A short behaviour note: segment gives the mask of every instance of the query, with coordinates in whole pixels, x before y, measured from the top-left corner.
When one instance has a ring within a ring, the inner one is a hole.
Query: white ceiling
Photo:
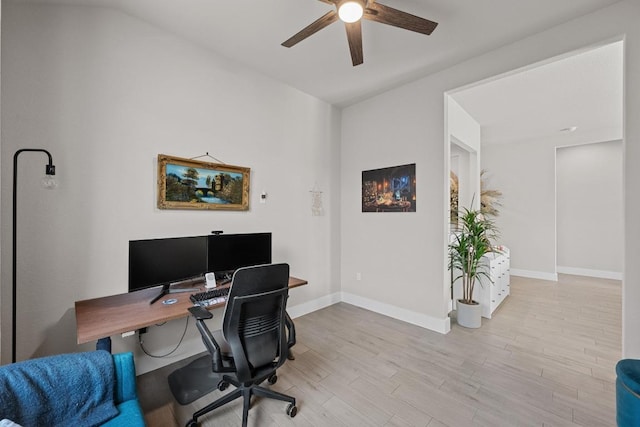
[[[438,22],[439,26],[428,36],[369,21],[363,21],[364,64],[352,67],[344,27],[339,21],[289,49],[279,44],[330,10],[332,6],[316,0],[25,0],[36,3],[48,3],[106,7],[114,8],[172,32],[214,52],[242,63],[262,73],[330,103],[344,106],[427,74],[447,68],[461,61],[523,38],[582,15],[618,2],[611,0],[381,0],[383,4]]]
[[[364,64],[352,67],[344,26],[339,20],[291,48],[281,47],[282,42],[330,10],[332,6],[317,0],[13,0],[17,2],[44,3],[113,8],[164,29],[222,56],[243,64],[263,74],[337,106],[345,106],[502,46],[614,3],[619,0],[380,0],[383,4],[438,22],[438,27],[428,36],[369,21],[363,21]],[[541,138],[557,135],[560,129],[578,125],[578,130],[571,135],[574,139],[588,133],[610,129],[622,136],[622,42],[611,46],[538,66],[455,93],[454,98],[482,125],[483,143],[499,143]]]
[[[570,142],[597,142],[622,138],[623,118],[623,42],[617,42],[532,67],[453,93],[452,97],[482,126],[482,144],[490,144],[555,139]],[[565,132],[569,128],[576,127],[575,133]]]

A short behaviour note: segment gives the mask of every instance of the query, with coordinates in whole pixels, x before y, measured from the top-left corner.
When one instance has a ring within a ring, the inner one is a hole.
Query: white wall
[[[558,272],[589,275],[600,277],[621,278],[623,266],[623,243],[624,238],[623,219],[623,151],[622,140],[558,148],[556,152],[557,229],[557,256]]]
[[[307,307],[339,290],[339,224],[338,207],[340,114],[324,102],[262,76],[127,15],[109,9],[5,3],[2,30],[2,234],[10,235],[11,171],[10,158],[17,149],[27,147],[47,148],[53,154],[60,186],[53,192],[40,191],[38,181],[44,172],[45,158],[28,152],[20,157],[19,179],[18,328],[18,359],[81,349],[91,349],[93,345],[76,346],[74,301],[127,291],[128,243],[130,239],[206,234],[215,229],[231,232],[273,231],[273,260],[290,262],[292,274],[309,280],[310,285],[292,291],[289,307]],[[250,211],[242,212],[161,211],[156,208],[156,155],[161,153],[185,157],[199,156],[207,152],[227,163],[251,167]],[[197,331],[190,325],[185,342],[172,357],[158,360],[142,355],[134,338],[114,340],[114,351],[134,350],[139,374],[203,350]],[[7,363],[10,352],[10,247],[6,238],[2,243],[2,360]],[[169,351],[179,340],[186,321],[180,320],[152,329],[145,336],[146,344],[155,354]],[[323,192],[325,216],[312,217],[310,191],[316,185]],[[269,193],[267,204],[257,203],[262,189]]]
[[[341,223],[342,229],[342,291],[348,301],[443,332],[448,330],[448,320],[443,302],[444,232],[446,210],[443,204],[446,188],[443,178],[445,174],[445,155],[442,142],[444,117],[442,91],[425,91],[417,84],[409,84],[343,110]],[[366,170],[416,162],[416,213],[361,213],[361,171]],[[437,228],[425,226],[433,222],[439,224]],[[362,273],[362,280],[355,279],[358,272]],[[426,111],[438,111],[433,115],[425,114]],[[437,248],[432,247],[434,242],[440,243]]]
[[[481,152],[481,129],[479,123],[465,110],[461,107],[457,101],[448,95],[445,100],[447,111],[447,120],[449,135],[457,140],[466,146],[467,151]]]
[[[374,299],[372,303],[391,304],[399,309],[422,313],[436,325],[446,322],[443,291],[446,240],[442,229],[448,198],[444,195],[449,172],[444,170],[446,138],[442,101],[444,92],[588,46],[624,37],[626,54],[625,71],[625,172],[625,251],[627,260],[634,260],[640,253],[640,225],[632,219],[640,216],[640,168],[632,166],[640,160],[640,120],[640,82],[635,78],[640,72],[640,28],[636,25],[640,12],[640,2],[627,0],[478,57],[345,109],[343,115],[342,158],[350,160],[342,165],[342,282],[344,291]],[[418,210],[413,216],[365,215],[358,210],[360,170],[397,163],[401,157],[403,162],[416,162],[418,171]],[[640,327],[640,312],[633,302],[640,300],[640,262],[625,262],[623,329],[625,355],[640,357],[640,337],[633,333]],[[409,268],[393,270],[389,258],[382,255],[389,252],[391,247],[404,256]],[[355,271],[361,271],[363,280],[355,281]],[[384,149],[392,141],[394,149]],[[385,120],[371,120],[383,116]]]
[[[555,144],[551,141],[529,141],[525,142],[483,146],[482,167],[492,174],[492,187],[500,190],[504,194],[501,200],[500,215],[494,219],[500,232],[500,243],[510,248],[511,274],[522,275],[556,281],[555,176]]]
[[[472,117],[450,96],[446,96],[445,101],[447,111],[446,116],[450,143],[448,148],[453,152],[462,152],[459,163],[465,166],[459,168],[459,181],[459,211],[464,208],[479,209],[480,205],[480,181],[479,177],[481,161],[481,128],[478,122]],[[452,153],[445,157],[450,160],[448,169],[452,169],[451,164]]]
[[[511,249],[511,274],[557,281],[557,266],[578,267],[577,265],[565,265],[556,254],[561,245],[557,242],[561,235],[567,242],[564,225],[566,221],[557,216],[556,195],[556,171],[565,177],[564,168],[556,167],[556,149],[560,143],[581,145],[596,142],[603,136],[595,134],[589,137],[595,139],[568,141],[560,137],[505,144],[483,144],[482,168],[491,172],[493,188],[499,189],[503,194],[500,214],[495,220],[501,235],[500,242]],[[618,187],[608,194],[613,197],[616,193],[621,197],[622,185],[621,156],[618,164],[620,180]],[[622,271],[622,248],[614,255],[606,256],[607,260],[617,256],[620,262],[618,271]],[[618,203],[615,208],[619,210],[617,214],[620,218],[617,226],[622,228],[622,203]],[[601,263],[588,267],[584,265],[579,268],[590,269],[595,273]],[[575,244],[584,246],[584,238],[580,238]],[[575,250],[565,244],[565,252]],[[578,270],[560,270],[576,274]],[[597,223],[605,227],[600,218]],[[595,217],[590,217],[589,221],[595,221]],[[622,238],[622,234],[616,234],[617,238]],[[603,230],[601,235],[608,233]]]

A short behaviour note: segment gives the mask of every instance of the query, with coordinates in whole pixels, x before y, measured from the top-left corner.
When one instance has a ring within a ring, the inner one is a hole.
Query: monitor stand
[[[166,295],[171,294],[177,293],[194,292],[194,288],[172,288],[172,285],[193,285],[201,282],[204,280],[202,276],[198,276],[196,277],[176,282],[168,283],[163,285],[160,294],[155,297],[150,301],[150,305],[156,302]]]

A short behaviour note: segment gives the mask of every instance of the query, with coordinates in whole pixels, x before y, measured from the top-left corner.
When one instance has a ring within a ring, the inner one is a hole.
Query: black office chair
[[[196,324],[211,358],[213,372],[223,374],[217,388],[224,391],[230,383],[237,389],[194,413],[192,419],[187,422],[186,427],[197,427],[197,419],[207,413],[238,398],[243,397],[243,427],[247,425],[248,413],[252,395],[272,398],[289,402],[286,412],[291,418],[297,414],[296,398],[258,386],[266,380],[273,385],[277,380],[276,371],[287,359],[290,344],[287,340],[286,323],[288,317],[285,310],[288,294],[289,264],[272,264],[238,269],[234,274],[223,318],[222,331],[211,332],[203,320],[213,317],[211,313],[202,307],[193,307],[189,309],[196,320]]]

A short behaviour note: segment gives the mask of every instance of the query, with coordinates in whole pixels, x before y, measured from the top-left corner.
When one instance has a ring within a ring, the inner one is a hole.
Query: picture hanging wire
[[[208,157],[214,160],[218,163],[222,164],[226,164],[226,163],[220,160],[215,157],[211,156],[207,151],[204,155],[202,155],[190,158],[190,160],[193,160],[205,157]]]

